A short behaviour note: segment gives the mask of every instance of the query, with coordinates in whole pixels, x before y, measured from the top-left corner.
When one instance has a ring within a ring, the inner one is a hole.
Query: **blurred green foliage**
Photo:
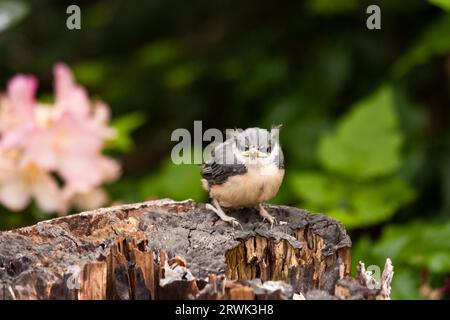
[[[395,75],[399,76],[403,75],[414,67],[421,64],[425,63],[434,56],[447,54],[450,49],[450,37],[448,37],[448,31],[450,28],[450,14],[445,14],[438,18],[434,22],[430,24],[419,38],[409,50],[394,64],[393,69]]]
[[[438,6],[445,10],[446,10],[450,11],[450,1],[448,0],[428,0],[429,2]]]
[[[372,261],[372,263],[382,266],[387,256],[397,262],[395,266],[395,281],[393,284],[393,295],[398,298],[410,299],[413,298],[419,298],[418,290],[420,279],[419,275],[426,270],[433,275],[435,281],[435,285],[441,282],[439,275],[448,274],[450,269],[450,245],[448,238],[450,231],[450,222],[436,222],[414,221],[404,225],[397,225],[387,226],[383,232],[379,240],[373,241],[366,237],[361,238],[353,249],[353,254],[354,258]]]
[[[111,121],[111,125],[116,131],[116,137],[108,143],[107,149],[114,150],[118,150],[124,152],[132,150],[135,146],[131,136],[132,132],[144,124],[146,120],[145,114],[138,112],[134,112],[116,118]]]
[[[400,148],[403,141],[403,136],[399,129],[391,88],[383,87],[370,97],[356,104],[343,118],[338,121],[336,130],[330,134],[324,134],[319,142],[317,155],[319,163],[323,169],[319,172],[305,171],[291,175],[292,188],[299,198],[306,201],[306,206],[312,210],[324,212],[343,222],[349,228],[367,226],[382,222],[390,218],[403,205],[413,199],[413,190],[402,180],[394,175],[402,162]]]
[[[353,260],[383,266],[387,257],[392,258],[395,268],[393,298],[420,298],[419,286],[424,284],[423,273],[428,273],[429,285],[449,293],[444,280],[450,276],[450,124],[450,6],[447,0],[378,0],[382,13],[382,30],[368,31],[365,25],[367,7],[373,1],[355,0],[311,0],[294,2],[254,1],[198,1],[188,2],[155,0],[132,5],[124,0],[81,1],[82,28],[79,32],[65,29],[65,8],[72,3],[38,0],[18,3],[23,7],[12,23],[1,25],[0,78],[2,85],[16,72],[36,73],[43,81],[39,94],[44,100],[51,87],[51,68],[56,61],[65,61],[73,68],[78,79],[89,91],[107,102],[113,109],[113,123],[119,137],[111,143],[109,152],[121,158],[124,168],[123,179],[107,187],[111,196],[117,202],[140,201],[156,197],[207,201],[207,194],[201,189],[198,165],[173,165],[169,157],[171,148],[170,133],[177,128],[193,129],[193,120],[203,120],[203,129],[283,125],[280,136],[286,159],[286,179],[275,202],[303,207],[314,212],[323,212],[343,221],[354,240]],[[42,218],[31,209],[24,214],[0,211],[0,229],[28,224]]]

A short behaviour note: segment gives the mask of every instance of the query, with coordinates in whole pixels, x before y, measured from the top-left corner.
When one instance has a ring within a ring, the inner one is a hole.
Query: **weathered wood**
[[[0,233],[0,299],[276,299],[287,299],[300,296],[308,298],[308,292],[335,297],[336,284],[349,276],[350,270],[351,241],[340,223],[322,214],[313,215],[304,210],[283,206],[267,206],[268,211],[283,223],[271,229],[269,224],[261,221],[255,210],[231,210],[230,215],[238,218],[245,230],[238,230],[217,219],[216,215],[206,209],[204,204],[197,204],[191,201],[176,202],[169,200],[158,200],[143,203],[106,208],[41,222],[33,226]],[[352,293],[339,296],[351,299]]]

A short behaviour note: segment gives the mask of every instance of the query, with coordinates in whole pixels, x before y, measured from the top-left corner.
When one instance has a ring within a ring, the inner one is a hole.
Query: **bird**
[[[278,138],[279,127],[272,127],[271,131],[262,128],[254,127],[243,130],[237,130],[226,140],[215,147],[211,154],[211,158],[203,164],[201,171],[202,183],[203,187],[209,194],[211,201],[206,207],[216,213],[219,218],[235,227],[242,228],[242,226],[236,218],[228,216],[222,208],[256,208],[260,216],[272,226],[277,223],[277,219],[270,215],[262,204],[274,197],[278,192],[284,178],[284,156]]]

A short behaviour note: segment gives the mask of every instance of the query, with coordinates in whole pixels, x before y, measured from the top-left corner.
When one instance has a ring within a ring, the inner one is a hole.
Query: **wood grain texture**
[[[267,210],[284,224],[272,228],[266,223],[262,222],[256,211],[249,209],[226,212],[240,221],[244,230],[234,229],[220,220],[202,204],[186,201],[157,200],[143,203],[106,208],[41,222],[33,226],[0,233],[0,299],[269,299],[291,299],[296,293],[306,297],[309,292],[316,292],[315,297],[335,296],[336,284],[350,274],[351,241],[340,223],[322,214],[313,215],[304,210],[283,206],[266,206]]]

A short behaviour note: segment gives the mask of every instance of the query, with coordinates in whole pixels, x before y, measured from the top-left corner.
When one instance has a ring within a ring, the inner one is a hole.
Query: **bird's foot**
[[[222,209],[219,209],[210,204],[206,204],[206,208],[216,213],[222,221],[229,223],[233,228],[240,228],[242,231],[243,229],[242,225],[238,222],[236,218],[232,217],[229,216],[224,213]]]
[[[263,218],[263,222],[267,221],[268,223],[269,221],[271,228],[270,226],[271,230],[275,224],[276,226],[278,223],[277,219],[268,213],[266,209],[261,205],[259,205],[258,208],[259,215]]]
[[[274,225],[277,225],[278,224],[278,220],[277,222],[276,218],[272,217],[268,218],[270,217],[263,217],[263,222],[264,222],[268,221],[266,222],[270,223],[270,228],[272,229]]]
[[[238,228],[242,230],[243,232],[243,228],[242,225],[238,222],[236,218],[228,216],[226,217],[228,218],[222,219],[222,220],[232,225],[233,228]]]

